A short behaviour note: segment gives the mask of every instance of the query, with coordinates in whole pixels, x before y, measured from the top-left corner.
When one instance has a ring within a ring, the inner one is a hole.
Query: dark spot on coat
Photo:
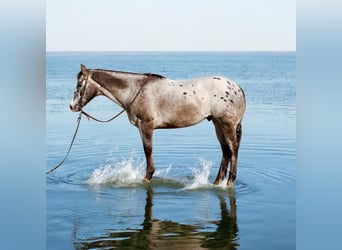
[[[231,90],[231,87],[227,87],[227,88]]]
[[[188,92],[183,92],[183,95],[186,95],[187,93]]]
[[[179,86],[181,87],[184,86],[180,84]]]
[[[213,77],[213,79],[220,80],[222,80],[218,77]]]
[[[226,98],[225,100],[224,98],[224,102],[227,102]]]
[[[218,96],[216,95],[215,93],[214,97]]]
[[[194,90],[193,92],[194,96],[196,93]]]
[[[234,91],[235,95],[237,95],[237,91]]]
[[[220,97],[220,99],[225,99],[222,97]]]
[[[229,101],[232,103],[234,103],[234,101],[232,100]]]
[[[241,91],[239,87],[238,92],[242,92]]]
[[[225,92],[227,96],[228,94],[229,96],[229,92],[228,91]]]
[[[231,84],[227,79],[227,83],[231,85]]]

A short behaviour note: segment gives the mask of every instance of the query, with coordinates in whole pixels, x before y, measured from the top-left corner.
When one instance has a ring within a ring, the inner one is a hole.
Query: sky
[[[46,51],[53,51],[296,51],[296,0],[290,0],[190,0],[57,0],[46,0]]]

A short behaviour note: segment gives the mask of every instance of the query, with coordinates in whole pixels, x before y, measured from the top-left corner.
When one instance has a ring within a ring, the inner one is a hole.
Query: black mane
[[[127,74],[141,76],[146,76],[147,79],[145,80],[153,80],[166,79],[166,77],[158,74],[150,73],[137,73],[133,72],[119,71],[114,70],[98,69],[89,69],[90,71],[97,72],[109,72],[123,74]],[[82,73],[82,71],[80,71],[77,76],[79,78],[81,77]]]
[[[165,77],[161,75],[152,73],[145,73],[143,74],[150,78],[166,79],[165,78]]]
[[[150,73],[138,73],[134,72],[118,71],[114,70],[98,69],[94,69],[94,71],[96,71],[110,72],[117,73],[127,74],[140,75],[144,75],[150,78],[166,79],[164,78],[167,78],[163,76],[158,74]]]

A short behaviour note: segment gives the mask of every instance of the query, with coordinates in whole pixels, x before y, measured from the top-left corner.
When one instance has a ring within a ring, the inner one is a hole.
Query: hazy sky
[[[296,0],[290,0],[157,0],[47,0],[46,5],[46,51],[136,51],[175,51],[189,50],[222,51],[265,51],[296,50]]]

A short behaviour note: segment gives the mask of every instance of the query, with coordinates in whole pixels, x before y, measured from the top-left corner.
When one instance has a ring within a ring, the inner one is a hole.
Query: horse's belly
[[[178,128],[191,126],[196,124],[200,122],[210,115],[209,103],[201,102],[195,99],[193,100],[178,100],[174,102],[169,102],[168,105],[161,109],[156,120],[157,122],[157,128]]]

